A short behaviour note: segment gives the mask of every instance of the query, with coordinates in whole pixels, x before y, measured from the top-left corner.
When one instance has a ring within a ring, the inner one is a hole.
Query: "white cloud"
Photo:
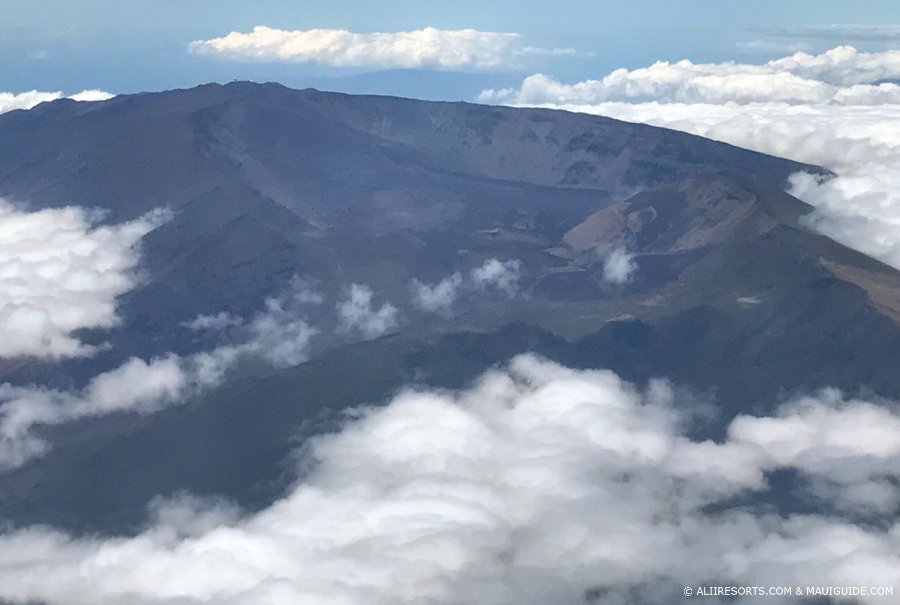
[[[763,451],[770,466],[800,468],[810,476],[813,488],[824,500],[848,510],[889,514],[900,507],[900,490],[890,477],[897,474],[897,465],[900,461],[900,417],[890,410],[890,402],[873,403],[859,400],[845,401],[837,390],[824,390],[815,397],[802,398],[782,408],[777,418],[759,418],[739,417],[733,421],[729,429],[729,436],[732,440],[753,445]]]
[[[672,63],[661,61],[647,67],[632,70],[618,69],[598,80],[588,80],[572,84],[563,84],[543,74],[535,74],[525,78],[519,90],[485,90],[478,99],[484,102],[504,102],[529,105],[579,105],[612,102],[727,103],[781,102],[795,104],[869,104],[887,99],[900,103],[900,86],[891,83],[873,84],[879,80],[900,77],[900,51],[862,53],[851,47],[841,46],[816,56],[801,52],[760,65],[734,63],[698,64],[685,60]]]
[[[629,253],[624,247],[619,246],[614,248],[603,256],[603,276],[605,281],[615,284],[624,284],[631,280],[638,267],[634,259],[634,255]]]
[[[794,175],[790,192],[818,208],[811,223],[824,234],[900,269],[900,87],[890,83],[875,85],[864,83],[900,74],[900,51],[862,54],[846,46],[815,56],[800,54],[755,67],[730,63],[698,67],[690,63],[660,64],[641,70],[614,72],[602,80],[563,84],[541,75],[528,77],[519,91],[485,91],[482,98],[586,112],[677,129],[767,153],[827,167],[839,175],[827,182],[808,175]],[[610,101],[614,97],[636,102]]]
[[[491,258],[482,265],[471,270],[470,277],[476,288],[483,290],[491,288],[495,288],[509,296],[515,296],[518,290],[518,286],[522,273],[522,263],[517,259],[512,259],[505,261],[501,261],[495,258]]]
[[[41,92],[34,90],[20,93],[0,92],[0,113],[20,109],[29,109],[43,102],[47,102],[62,98],[62,93],[58,92]]]
[[[49,445],[33,433],[33,428],[42,425],[57,425],[87,417],[104,415],[119,411],[150,413],[171,401],[180,398],[191,385],[191,377],[186,372],[180,359],[173,354],[147,362],[133,357],[118,368],[99,374],[78,394],[35,387],[15,387],[7,383],[0,385],[0,470],[16,467],[47,451]]]
[[[73,416],[97,415],[114,411],[125,410],[154,411],[160,401],[177,398],[186,384],[186,377],[175,355],[168,356],[152,360],[149,364],[142,359],[133,358],[115,370],[98,375],[89,384],[84,392],[84,398],[72,407]]]
[[[509,297],[515,297],[519,291],[519,284],[524,270],[522,262],[516,258],[503,261],[491,257],[481,265],[470,269],[465,277],[458,271],[433,284],[426,284],[415,278],[411,283],[413,305],[422,310],[433,313],[448,314],[455,303],[465,298],[471,302],[498,292]]]
[[[197,331],[217,331],[236,326],[242,325],[243,319],[240,317],[227,312],[220,312],[216,314],[203,314],[199,315],[192,320],[182,323],[183,326],[189,329]]]
[[[472,29],[458,30],[442,30],[430,27],[414,31],[386,33],[357,33],[344,30],[322,29],[288,31],[257,25],[250,33],[232,32],[223,37],[192,42],[189,47],[193,54],[214,56],[234,60],[316,62],[338,67],[351,66],[373,66],[406,68],[485,69],[513,66],[529,55],[574,55],[574,49],[543,49],[526,46],[523,36],[513,33],[480,32]]]
[[[80,102],[91,102],[108,100],[114,97],[116,95],[97,89],[87,89],[69,96],[68,98]]]
[[[64,93],[58,91],[54,92],[44,92],[33,90],[20,93],[0,92],[0,114],[17,109],[29,109],[41,103],[52,101],[65,97]],[[115,96],[107,92],[95,89],[88,89],[66,97],[78,101],[100,101],[109,99]]]
[[[324,300],[322,295],[310,281],[294,276],[290,281],[286,290],[279,296],[266,299],[264,309],[255,315],[248,325],[249,334],[245,342],[240,346],[242,353],[258,355],[275,367],[282,368],[297,365],[307,360],[310,342],[320,331],[307,323],[306,314],[308,307],[322,304]]]
[[[769,63],[775,70],[786,70],[806,78],[847,86],[869,83],[884,79],[900,78],[900,50],[891,50],[869,53],[859,51],[851,46],[838,46],[816,56],[801,52]]]
[[[607,371],[575,371],[529,356],[521,356],[506,369],[489,372],[472,389],[458,393],[415,391],[402,392],[387,406],[358,411],[340,432],[315,439],[308,450],[315,462],[310,473],[272,506],[241,518],[233,509],[186,499],[154,506],[153,525],[138,537],[73,537],[45,528],[25,528],[0,534],[0,599],[77,605],[81,603],[283,603],[369,605],[482,603],[486,605],[534,605],[588,602],[613,605],[629,596],[647,605],[677,602],[683,586],[703,584],[766,586],[897,586],[900,581],[900,525],[887,513],[882,524],[856,525],[839,517],[817,514],[781,516],[726,504],[735,496],[765,490],[764,471],[785,467],[831,479],[833,466],[853,466],[860,477],[871,471],[897,477],[900,469],[895,441],[900,418],[885,409],[876,413],[864,402],[844,402],[832,392],[794,404],[773,418],[738,418],[723,443],[693,441],[682,435],[679,407],[666,383],[654,382],[641,391]],[[800,447],[782,450],[783,435],[800,434]],[[851,426],[855,443],[840,435],[840,425]],[[883,597],[862,597],[860,603],[883,603]]]
[[[353,284],[349,290],[347,298],[337,303],[336,308],[338,312],[342,330],[348,332],[358,332],[368,339],[375,338],[395,328],[398,324],[398,310],[391,303],[386,303],[376,310],[372,305],[373,292],[367,285]]]
[[[678,129],[767,153],[828,167],[839,175],[826,181],[810,175],[798,174],[791,178],[790,192],[818,209],[811,222],[818,230],[841,242],[900,269],[900,105],[840,107],[824,105],[792,106],[774,103],[744,105],[666,104],[653,103],[633,104],[609,103],[569,108]]]
[[[843,401],[839,392],[827,389],[815,397],[804,398],[782,408],[780,417],[774,418],[739,417],[730,425],[729,436],[733,439],[758,446],[773,463],[783,466],[800,466],[806,470],[829,473],[831,460],[852,457],[900,458],[900,418],[890,410],[887,404],[877,405],[862,401]]]
[[[147,361],[133,357],[116,368],[97,375],[79,392],[51,390],[36,386],[19,387],[0,383],[0,470],[17,467],[46,452],[50,445],[34,433],[37,427],[62,424],[83,418],[101,416],[117,412],[148,414],[178,403],[221,384],[230,370],[244,358],[258,358],[280,369],[307,361],[311,339],[319,332],[304,320],[305,307],[322,302],[322,296],[305,281],[294,278],[284,294],[266,299],[264,308],[247,322],[226,313],[199,317],[189,324],[216,330],[224,324],[235,327],[235,342],[223,344],[211,350],[184,356],[169,354]]]
[[[318,330],[309,325],[297,308],[295,299],[295,305],[273,297],[266,301],[266,309],[255,316],[249,324],[250,339],[241,346],[243,352],[257,354],[276,367],[289,367],[306,361],[310,342],[313,337],[318,334]]]
[[[84,344],[71,334],[82,328],[107,328],[117,324],[116,299],[136,284],[134,272],[139,257],[137,248],[140,238],[168,219],[168,213],[157,210],[137,220],[117,225],[98,225],[99,215],[78,207],[56,208],[29,212],[0,199],[0,357],[32,356],[46,358],[57,358],[90,355],[96,348]]]
[[[457,299],[463,282],[462,275],[457,272],[434,284],[425,284],[415,278],[412,283],[413,295],[413,302],[415,306],[425,311],[435,313],[447,313]]]

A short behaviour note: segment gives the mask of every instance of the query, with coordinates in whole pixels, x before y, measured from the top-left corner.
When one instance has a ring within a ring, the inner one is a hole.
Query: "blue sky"
[[[235,79],[278,80],[290,85],[348,88],[354,91],[407,93],[416,96],[465,96],[489,82],[498,87],[518,81],[523,73],[542,71],[570,81],[602,75],[615,68],[645,65],[658,59],[761,62],[784,54],[796,44],[817,52],[845,42],[871,51],[899,45],[900,29],[888,33],[864,27],[900,23],[900,3],[887,0],[870,0],[864,3],[824,0],[738,2],[729,0],[536,1],[500,2],[477,0],[403,2],[335,1],[331,2],[204,0],[80,0],[34,0],[30,2],[6,3],[0,28],[0,91],[59,90],[70,92],[92,87],[123,93],[189,86],[203,82]],[[522,64],[482,69],[462,75],[446,72],[428,77],[404,71],[382,74],[380,66],[334,67],[319,63],[251,62],[190,54],[190,41],[220,37],[232,31],[249,32],[257,24],[287,30],[330,28],[359,32],[416,30],[423,27],[521,33],[527,44],[542,48],[575,48],[576,56],[534,56]],[[842,27],[847,25],[862,26],[848,32]]]

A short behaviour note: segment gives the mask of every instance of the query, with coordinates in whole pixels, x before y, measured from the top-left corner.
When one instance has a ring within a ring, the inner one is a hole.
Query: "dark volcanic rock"
[[[713,433],[738,411],[769,411],[790,394],[830,386],[900,397],[899,272],[807,230],[802,217],[812,209],[782,191],[789,173],[818,169],[677,132],[573,113],[297,91],[271,84],[236,84],[122,97],[99,103],[56,102],[0,116],[0,195],[41,207],[76,204],[106,208],[112,221],[133,218],[157,206],[171,207],[176,218],[144,238],[144,284],[121,299],[122,327],[87,336],[113,344],[95,358],[51,364],[9,359],[1,370],[6,381],[77,385],[128,357],[208,349],[211,343],[178,325],[200,314],[228,311],[248,318],[296,274],[315,280],[328,301],[314,321],[322,332],[312,361],[286,370],[243,376],[192,402],[148,416],[116,415],[48,429],[49,454],[1,477],[0,516],[15,523],[50,522],[75,530],[132,531],[141,521],[149,499],[183,490],[232,498],[250,507],[263,505],[279,494],[290,474],[285,461],[300,436],[335,427],[334,413],[345,406],[384,402],[399,386],[413,382],[452,388],[463,386],[487,367],[529,349],[579,367],[608,367],[639,383],[660,375],[717,401],[721,414],[708,429]],[[522,261],[522,293],[516,297],[462,297],[449,318],[417,312],[408,298],[411,279],[434,282],[457,271],[463,274],[490,258]],[[401,309],[405,322],[396,334],[352,345],[334,335],[333,301],[353,282],[365,284]],[[623,285],[604,280],[603,254],[622,246],[635,256],[636,273]]]

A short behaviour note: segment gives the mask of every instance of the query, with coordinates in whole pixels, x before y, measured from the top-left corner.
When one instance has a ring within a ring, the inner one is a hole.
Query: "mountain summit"
[[[307,318],[315,332],[307,361],[262,369],[252,365],[186,404],[143,416],[107,415],[45,431],[53,450],[2,477],[0,516],[16,523],[49,522],[78,530],[133,529],[150,497],[182,491],[228,496],[250,506],[270,501],[282,486],[281,465],[300,431],[323,425],[342,407],[381,401],[409,381],[459,388],[487,366],[529,349],[576,367],[609,367],[631,381],[663,376],[719,403],[719,427],[740,411],[773,409],[786,393],[830,386],[874,389],[886,396],[900,396],[900,377],[891,360],[900,354],[900,273],[809,229],[805,218],[813,209],[784,192],[789,174],[824,170],[670,130],[573,113],[291,90],[278,85],[238,82],[84,103],[62,100],[0,116],[0,196],[39,209],[73,204],[103,209],[108,221],[132,220],[157,207],[169,208],[174,218],[143,237],[140,285],[119,299],[120,326],[84,336],[111,345],[90,358],[51,363],[30,359],[7,360],[0,370],[10,384],[44,383],[80,389],[91,377],[128,359],[197,354],[218,343],[216,335],[186,328],[200,316],[238,325],[300,281],[315,288],[317,305]]]

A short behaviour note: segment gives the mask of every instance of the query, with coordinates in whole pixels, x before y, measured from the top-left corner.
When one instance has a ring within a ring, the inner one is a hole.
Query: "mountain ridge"
[[[573,113],[331,93],[240,83],[125,96],[97,103],[55,102],[0,116],[0,195],[39,208],[74,204],[105,209],[108,222],[134,218],[159,205],[173,209],[173,218],[142,238],[142,283],[119,299],[120,326],[85,333],[84,339],[111,344],[93,357],[50,363],[27,359],[5,360],[0,377],[11,384],[79,388],[94,376],[129,359],[201,353],[229,341],[226,332],[199,333],[184,326],[202,314],[250,319],[297,276],[315,285],[322,303],[304,316],[316,330],[306,363],[279,370],[249,367],[208,392],[151,415],[116,414],[45,429],[52,450],[3,476],[8,489],[0,490],[0,517],[12,523],[50,522],[77,531],[131,531],[144,514],[144,496],[193,491],[253,504],[278,496],[277,479],[298,433],[347,407],[381,403],[405,383],[461,388],[487,367],[529,350],[576,367],[606,367],[639,384],[659,376],[716,402],[719,413],[710,434],[740,412],[773,410],[786,394],[833,387],[900,397],[900,376],[891,360],[900,356],[900,272],[811,230],[804,217],[813,209],[784,191],[787,177],[797,171],[828,171],[670,130]],[[354,284],[368,287],[375,302],[394,306],[399,320],[379,338],[347,332],[337,308]],[[448,308],[436,313],[416,305],[414,286],[446,280],[460,288]],[[516,279],[504,288],[480,288],[472,276],[485,266],[516,267]],[[607,266],[612,250],[624,255],[626,271],[611,281]],[[168,453],[163,435],[199,435]],[[254,444],[230,451],[242,436]],[[209,460],[221,461],[210,475]]]

